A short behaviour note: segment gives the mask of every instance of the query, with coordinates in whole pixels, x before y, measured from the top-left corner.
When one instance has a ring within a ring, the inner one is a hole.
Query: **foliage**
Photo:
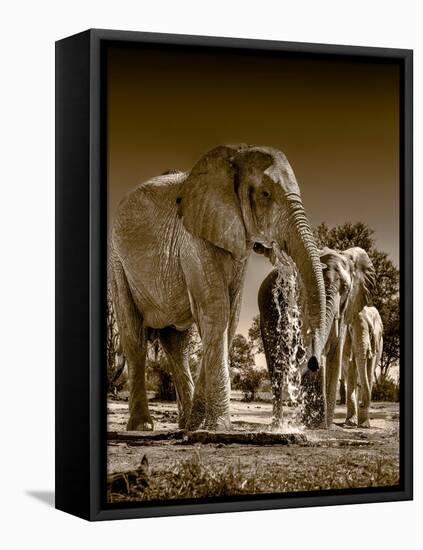
[[[149,387],[155,392],[155,398],[164,401],[176,401],[176,392],[172,376],[168,368],[168,365],[166,361],[152,362],[148,365],[147,375],[150,379]]]
[[[252,323],[249,329],[248,333],[249,339],[256,353],[264,353],[263,343],[261,335],[260,322],[260,315],[258,314],[253,318]]]
[[[229,364],[231,373],[235,373],[254,367],[255,363],[253,349],[252,344],[241,334],[236,334],[233,339],[231,349],[229,355]]]
[[[245,400],[254,400],[256,392],[260,387],[261,382],[263,379],[263,372],[257,370],[255,366],[254,351],[254,346],[250,339],[248,340],[241,334],[236,334],[233,340],[229,357],[230,375],[233,389],[239,389],[243,391]]]
[[[334,227],[330,229],[325,222],[323,222],[314,229],[314,233],[317,245],[321,248],[325,246],[338,250],[344,250],[353,246],[359,246],[368,252],[373,249],[375,244],[374,236],[374,231],[365,224],[361,222],[354,223],[348,222]]]
[[[301,491],[318,491],[358,487],[397,486],[399,482],[397,461],[381,453],[377,457],[363,453],[352,455],[348,452],[343,456],[324,453],[324,460],[316,460],[316,456],[310,454],[310,461],[297,455],[291,460],[283,461],[283,466],[268,463],[266,468],[257,462],[254,469],[247,469],[241,460],[216,465],[206,462],[198,452],[190,458],[181,461],[157,474],[150,476],[145,488],[140,488],[140,484],[132,483],[127,492],[109,494],[109,502],[158,500],[218,497],[264,493],[287,493]],[[293,453],[287,453],[286,459]]]
[[[362,247],[369,255],[375,268],[376,280],[375,289],[372,296],[373,305],[377,308],[381,316],[384,327],[384,345],[380,368],[380,377],[387,377],[390,367],[398,363],[400,355],[400,318],[399,295],[399,270],[390,259],[387,253],[377,250],[375,246],[374,230],[362,222],[354,223],[348,222],[330,229],[325,223],[321,223],[314,231],[317,244],[320,248],[325,246],[342,251],[354,246]]]
[[[249,368],[243,370],[238,383],[238,387],[243,391],[245,401],[255,401],[256,393],[259,389],[262,381],[265,375],[265,373],[254,368],[249,367]]]
[[[391,377],[382,374],[375,382],[372,389],[372,401],[381,401],[398,402],[400,398],[400,388],[398,383]]]
[[[146,368],[147,366],[147,386],[150,391],[155,391],[155,398],[165,401],[176,401],[176,391],[174,386],[169,364],[166,356],[159,345],[159,341],[155,340],[151,346],[147,355]]]
[[[382,307],[378,308],[381,315],[384,327],[384,332],[383,337],[384,341],[380,369],[381,370],[380,377],[387,377],[391,366],[398,364],[400,357],[400,310],[399,297],[396,297],[391,300],[383,304]]]

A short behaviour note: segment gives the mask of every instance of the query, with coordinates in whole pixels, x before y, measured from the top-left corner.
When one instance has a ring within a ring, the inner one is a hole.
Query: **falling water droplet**
[[[303,427],[301,421],[303,403],[302,402],[300,364],[298,360],[299,350],[303,345],[303,338],[301,328],[301,322],[299,306],[299,297],[298,278],[295,265],[292,260],[274,245],[273,251],[278,271],[276,280],[272,290],[273,298],[277,315],[276,332],[276,345],[273,351],[273,362],[276,375],[282,383],[282,389],[279,398],[283,399],[285,391],[287,397],[286,401],[291,405],[290,410],[294,411],[290,415],[284,414],[282,421],[282,431],[300,431]],[[273,420],[277,422],[278,418]]]

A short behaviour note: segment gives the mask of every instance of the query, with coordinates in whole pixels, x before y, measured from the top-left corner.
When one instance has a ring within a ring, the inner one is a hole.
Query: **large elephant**
[[[369,415],[369,409],[371,401],[371,395],[375,371],[380,362],[383,349],[383,324],[378,310],[374,307],[365,306],[350,324],[345,344],[343,366],[343,374],[346,381],[346,396],[347,406],[346,425],[370,428]]]
[[[152,429],[153,425],[148,408],[145,380],[146,340],[150,329],[155,329],[171,364],[180,407],[179,426],[195,430],[202,426],[211,430],[230,428],[229,406],[230,390],[228,354],[238,321],[242,290],[249,255],[256,242],[276,254],[282,249],[295,260],[306,286],[310,305],[310,324],[313,337],[309,368],[316,368],[322,350],[325,321],[325,291],[319,255],[302,203],[300,192],[294,173],[284,154],[272,148],[241,145],[219,146],[206,153],[189,172],[160,175],[140,185],[126,196],[119,206],[112,231],[109,264],[111,284],[123,349],[128,362],[130,390],[128,430]],[[194,322],[197,326],[202,340],[203,356],[198,379],[194,388],[188,364],[188,332]]]
[[[261,324],[261,331],[268,368],[273,390],[273,424],[279,426],[282,420],[281,393],[283,384],[290,366],[286,361],[286,351],[280,343],[286,341],[297,342],[299,352],[297,367],[299,374],[303,370],[303,387],[305,403],[304,423],[311,427],[331,427],[333,422],[337,385],[340,374],[345,341],[348,329],[357,319],[364,306],[370,303],[370,297],[374,284],[374,267],[367,253],[359,247],[354,247],[342,252],[326,248],[320,251],[326,294],[326,309],[323,352],[325,367],[315,376],[300,366],[304,355],[302,350],[307,347],[310,328],[307,301],[303,293],[298,292],[300,323],[296,323],[284,310],[296,302],[297,297],[288,294],[293,287],[287,283],[292,276],[292,270],[273,270],[262,283],[259,292],[259,305]],[[301,326],[300,333],[297,326]]]

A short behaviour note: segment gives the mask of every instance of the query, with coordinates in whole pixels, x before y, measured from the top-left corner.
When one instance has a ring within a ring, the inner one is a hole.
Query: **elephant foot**
[[[229,415],[223,417],[206,419],[204,425],[204,429],[208,431],[225,432],[231,430],[231,423]]]
[[[315,415],[305,416],[302,417],[302,421],[304,425],[307,429],[314,429],[325,430],[328,428],[326,420],[323,417],[322,419],[320,413],[319,415]]]
[[[346,420],[344,424],[345,427],[357,427],[357,419],[353,417],[346,419]]]
[[[180,415],[178,421],[178,427],[182,430],[184,430],[188,429],[190,416],[188,415]]]
[[[185,421],[185,431],[193,431],[198,430],[201,426],[203,422],[206,415],[206,409],[204,399],[195,399],[191,410],[191,414],[189,416]]]
[[[271,431],[275,432],[279,432],[282,431],[283,425],[282,421],[280,420],[273,420],[271,424]]]
[[[127,431],[152,431],[154,428],[154,424],[151,417],[145,418],[133,417],[131,416],[127,424]]]
[[[359,428],[369,429],[370,427],[370,423],[368,419],[366,419],[364,420],[359,422],[358,425]]]
[[[187,431],[194,431],[199,429],[202,425],[204,418],[203,414],[196,414],[192,413],[185,423],[184,429]]]
[[[312,425],[312,429],[325,430],[332,429],[327,425],[326,421],[320,421],[322,422],[316,423],[313,427]]]
[[[369,408],[367,407],[361,407],[358,412],[358,427],[361,428],[370,428],[369,415]]]
[[[338,431],[342,430],[342,427],[337,424],[333,423],[332,423],[326,428],[330,431]]]

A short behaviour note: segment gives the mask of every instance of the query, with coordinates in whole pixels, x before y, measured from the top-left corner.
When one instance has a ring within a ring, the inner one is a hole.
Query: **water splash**
[[[301,422],[303,402],[301,387],[301,364],[305,359],[305,352],[301,327],[302,327],[299,304],[299,292],[297,271],[294,262],[286,255],[274,246],[273,252],[277,269],[277,276],[272,291],[273,299],[277,316],[276,321],[276,343],[273,353],[274,376],[273,381],[273,392],[278,402],[276,414],[274,413],[273,424],[285,432],[296,432],[304,430]],[[282,399],[290,404],[289,413],[286,406],[283,412]],[[283,399],[285,390],[288,399]]]

